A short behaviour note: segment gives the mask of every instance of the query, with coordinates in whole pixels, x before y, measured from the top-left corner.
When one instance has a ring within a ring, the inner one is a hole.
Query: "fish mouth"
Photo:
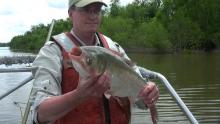
[[[88,77],[89,74],[88,74],[86,66],[83,60],[85,55],[84,56],[85,52],[84,54],[82,50],[80,47],[76,47],[74,48],[73,48],[69,54],[69,58],[71,59],[72,65],[75,69],[80,75],[80,76],[84,77]]]
[[[82,49],[79,47],[75,47],[71,50],[70,54],[76,56],[81,56],[82,52]]]
[[[82,49],[78,47],[74,47],[71,51],[69,55],[71,55],[69,56],[75,60],[79,60],[82,56]]]

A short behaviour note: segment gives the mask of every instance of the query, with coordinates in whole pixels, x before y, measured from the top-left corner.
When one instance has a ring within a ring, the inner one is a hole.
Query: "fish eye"
[[[92,63],[92,58],[88,57],[86,60],[86,63],[89,65],[93,64]]]

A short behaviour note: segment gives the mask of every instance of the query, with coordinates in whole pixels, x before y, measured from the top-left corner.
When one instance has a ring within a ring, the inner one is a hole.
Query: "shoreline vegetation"
[[[125,48],[126,53],[130,54],[134,53],[149,54],[173,54],[177,53],[194,54],[198,54],[203,53],[201,54],[205,53],[205,51],[191,50],[190,51],[188,50],[178,52],[175,50],[171,49],[167,49],[162,51],[158,51],[158,49],[153,49],[155,48],[150,49],[146,48]],[[32,54],[34,55],[22,55],[6,56],[0,56],[0,65],[3,65],[10,66],[14,64],[26,64],[30,66],[32,64],[36,57],[36,55]],[[217,50],[210,51],[213,53],[220,53],[220,49],[215,49]]]
[[[197,1],[187,0],[161,0],[163,1],[153,0],[150,3],[149,0],[135,0],[131,3],[125,6],[120,6],[120,0],[112,0],[111,5],[103,11],[103,20],[99,31],[108,36],[121,45],[128,52],[163,53],[183,53],[212,52],[220,52],[220,5],[220,1],[211,1],[201,0]],[[22,51],[36,52],[42,47],[45,42],[50,25],[39,24],[39,25],[32,26],[31,30],[26,32],[22,35],[15,36],[7,45],[13,50],[18,49],[22,49]],[[64,19],[56,20],[52,34],[53,35],[63,32],[70,31],[71,27],[70,19]]]

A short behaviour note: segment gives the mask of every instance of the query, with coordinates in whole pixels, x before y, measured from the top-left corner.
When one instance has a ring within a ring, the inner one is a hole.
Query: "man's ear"
[[[72,10],[68,10],[68,14],[70,19],[72,20],[72,16],[73,12]]]

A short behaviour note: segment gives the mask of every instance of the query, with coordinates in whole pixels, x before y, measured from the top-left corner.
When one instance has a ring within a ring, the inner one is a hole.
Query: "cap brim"
[[[101,0],[82,0],[75,4],[76,7],[84,7],[90,4],[95,3],[100,3],[104,5],[106,8],[107,6],[107,4]]]

